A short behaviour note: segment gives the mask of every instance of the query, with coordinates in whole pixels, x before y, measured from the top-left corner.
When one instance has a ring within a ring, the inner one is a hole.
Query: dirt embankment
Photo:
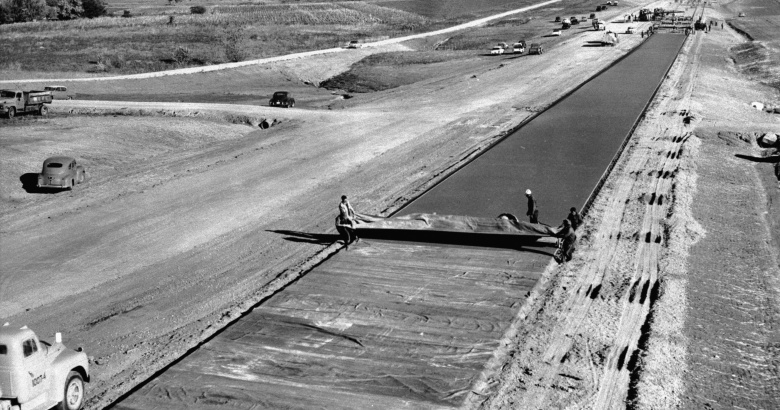
[[[617,167],[601,191],[588,218],[575,262],[548,273],[546,284],[516,328],[504,366],[490,379],[497,390],[481,407],[488,408],[677,408],[778,408],[780,355],[773,345],[780,320],[780,291],[776,224],[772,222],[780,187],[772,172],[771,159],[763,158],[753,142],[756,135],[780,130],[780,116],[752,109],[750,101],[776,101],[778,91],[750,81],[738,65],[728,63],[730,52],[742,46],[744,39],[728,28],[693,34]],[[704,15],[718,19],[723,17],[709,9]]]

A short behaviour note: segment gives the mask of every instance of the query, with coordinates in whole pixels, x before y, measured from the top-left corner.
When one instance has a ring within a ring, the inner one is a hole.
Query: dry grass
[[[0,35],[8,41],[0,42],[0,55],[4,56],[4,66],[0,68],[0,78],[14,78],[19,71],[93,72],[132,73],[163,70],[184,66],[219,63],[234,59],[226,54],[226,41],[235,31],[240,34],[244,60],[338,46],[350,40],[378,36],[394,36],[436,27],[437,23],[411,13],[361,2],[344,3],[298,5],[292,4],[212,6],[207,14],[175,16],[173,25],[166,15],[113,18],[109,17],[68,21],[36,22],[0,26]],[[188,61],[177,60],[175,52],[181,47],[193,50]]]

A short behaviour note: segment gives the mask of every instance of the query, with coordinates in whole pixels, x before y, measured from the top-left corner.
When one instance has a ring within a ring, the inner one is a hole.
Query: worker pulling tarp
[[[478,234],[499,234],[542,237],[556,236],[559,229],[544,225],[520,221],[512,215],[506,214],[496,218],[490,218],[454,215],[444,215],[420,213],[396,217],[385,217],[354,213],[354,228],[359,229],[432,231],[441,232],[473,233]]]

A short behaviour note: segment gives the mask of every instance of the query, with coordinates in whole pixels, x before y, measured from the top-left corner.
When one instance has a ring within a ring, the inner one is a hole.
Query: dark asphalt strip
[[[495,217],[502,213],[512,213],[520,217],[526,214],[525,189],[532,190],[540,208],[540,221],[557,226],[566,216],[571,206],[579,208],[584,205],[644,111],[683,44],[685,36],[673,34],[656,34],[612,67],[595,77],[508,136],[490,149],[403,208],[399,214],[426,213]]]

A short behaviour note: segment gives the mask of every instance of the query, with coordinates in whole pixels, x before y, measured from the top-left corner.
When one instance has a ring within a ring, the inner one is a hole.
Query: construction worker
[[[539,212],[536,201],[534,198],[531,190],[527,189],[525,192],[527,199],[527,211],[526,215],[528,216],[531,223],[538,223],[538,216]]]
[[[571,223],[568,219],[565,219],[556,236],[562,241],[561,246],[562,252],[561,259],[556,261],[559,263],[563,263],[572,259],[572,255],[575,249],[575,245],[577,237],[574,229],[572,228]]]
[[[567,220],[569,220],[571,224],[571,227],[575,230],[579,229],[578,228],[582,223],[582,218],[579,212],[577,212],[576,208],[572,207],[568,216],[567,215]]]
[[[355,211],[347,199],[347,195],[342,195],[338,208],[339,208],[339,214],[336,218],[336,225],[337,229],[344,239],[345,249],[348,250],[348,245],[359,240],[356,234],[355,219]]]

